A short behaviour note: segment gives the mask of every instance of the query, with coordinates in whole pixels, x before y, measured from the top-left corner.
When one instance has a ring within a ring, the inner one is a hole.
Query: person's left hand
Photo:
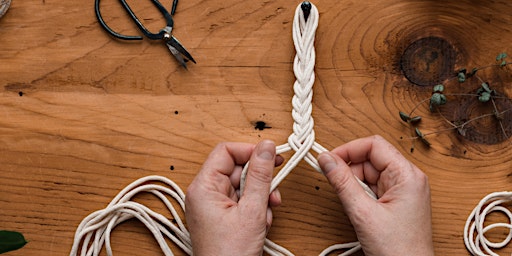
[[[197,256],[206,255],[261,255],[263,251],[264,240],[272,222],[272,215],[271,206],[277,206],[282,202],[278,191],[269,192],[274,167],[282,163],[283,159],[276,156],[275,145],[272,141],[265,140],[256,145],[240,143],[221,143],[210,154],[199,173],[187,189],[185,214],[190,233],[193,249],[193,254]],[[240,184],[240,178],[243,167],[250,159],[245,187],[242,197],[240,199],[237,190]]]

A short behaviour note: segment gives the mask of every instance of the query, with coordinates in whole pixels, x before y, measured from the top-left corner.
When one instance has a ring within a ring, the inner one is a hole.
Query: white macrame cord
[[[166,237],[172,241],[186,253],[192,256],[192,248],[189,233],[179,215],[173,206],[169,198],[173,200],[181,207],[183,214],[185,207],[185,195],[178,185],[166,178],[161,176],[146,176],[135,181],[123,189],[111,202],[106,208],[92,213],[82,220],[76,231],[72,248],[70,254],[74,256],[79,254],[83,256],[99,255],[102,248],[105,244],[107,255],[113,255],[110,240],[110,234],[115,227],[123,222],[133,218],[136,218],[146,226],[151,232],[160,246],[165,256],[174,255],[169,247],[165,238]],[[140,193],[150,193],[156,196],[166,205],[175,221],[175,224],[161,214],[155,212],[140,203],[132,201],[132,198]],[[161,183],[165,185],[159,185],[154,183]]]
[[[492,250],[503,248],[509,244],[512,239],[512,212],[507,208],[512,202],[512,192],[504,191],[502,192],[495,192],[488,195],[481,200],[469,216],[464,227],[464,242],[466,247],[471,254],[477,256],[485,256],[489,255],[498,256],[500,255]],[[504,228],[509,230],[508,235],[500,242],[491,242],[486,238],[485,233],[496,228]],[[508,218],[508,223],[493,223],[486,226],[484,224],[488,215],[493,212],[500,212]]]
[[[174,255],[167,242],[169,239],[186,253],[192,256],[192,249],[189,233],[171,201],[180,206],[182,215],[185,210],[185,193],[172,181],[162,176],[148,176],[137,180],[122,190],[111,202],[106,208],[92,213],[82,220],[76,231],[70,256],[80,255],[85,256],[99,255],[104,245],[108,255],[113,255],[110,238],[110,234],[115,227],[125,221],[135,218],[144,224],[153,235],[165,256]],[[294,86],[294,94],[292,101],[293,132],[288,138],[288,142],[276,147],[276,153],[281,154],[292,150],[295,152],[272,180],[271,191],[275,190],[284,179],[298,164],[303,159],[316,170],[320,172],[321,170],[316,159],[311,152],[321,153],[328,150],[315,141],[314,122],[312,116],[312,89],[315,79],[314,67],[315,63],[315,53],[314,42],[319,16],[317,8],[311,3],[311,9],[306,21],[301,5],[296,8],[293,25],[293,39],[296,51],[293,68],[296,79]],[[163,202],[174,219],[174,223],[163,215],[155,212],[142,204],[131,200],[139,193],[151,193]],[[345,244],[336,244],[325,249],[320,255],[326,255],[337,250],[344,250],[343,255],[349,255],[361,249],[359,241]],[[293,256],[291,252],[266,238],[264,248],[265,252],[273,256]],[[243,193],[247,168],[247,163],[242,173],[240,192]],[[372,190],[365,184],[358,180],[368,194],[374,198],[376,197]]]

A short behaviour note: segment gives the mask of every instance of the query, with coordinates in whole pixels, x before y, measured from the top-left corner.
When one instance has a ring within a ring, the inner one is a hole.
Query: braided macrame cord
[[[315,65],[315,52],[314,43],[316,30],[318,26],[319,15],[316,7],[311,3],[311,10],[306,21],[301,5],[298,6],[295,13],[293,25],[293,39],[296,51],[293,68],[296,79],[294,86],[294,94],[292,101],[293,132],[288,138],[288,142],[276,147],[276,153],[281,154],[292,150],[295,152],[285,165],[274,178],[271,185],[271,191],[275,190],[278,186],[297,165],[303,159],[312,167],[319,172],[322,172],[316,159],[311,152],[311,149],[317,153],[328,151],[315,140],[314,121],[312,115],[312,99],[313,93],[312,89],[315,79],[314,67]],[[243,192],[248,165],[246,164],[242,173],[240,190]],[[370,188],[364,183],[358,180],[361,185],[370,196],[376,198],[376,196]]]
[[[314,121],[312,117],[312,105],[313,87],[315,80],[315,75],[314,71],[316,55],[314,45],[316,30],[318,26],[319,14],[317,8],[312,4],[307,20],[301,5],[298,6],[295,13],[293,25],[293,39],[296,52],[293,68],[296,79],[293,87],[294,93],[292,100],[293,133],[288,138],[288,142],[276,147],[276,153],[280,154],[294,150],[294,154],[291,157],[279,171],[272,181],[270,191],[275,190],[279,185],[303,159],[312,167],[320,173],[321,169],[316,159],[310,151],[318,153],[328,151],[315,140]],[[359,242],[351,242],[353,243],[337,244],[327,248],[319,255],[325,255],[337,250],[346,250],[342,255],[349,255],[361,248]],[[294,255],[290,252],[266,238],[264,249],[269,255]],[[242,171],[240,189],[241,195],[243,193],[248,167],[248,162]],[[376,198],[374,192],[364,183],[357,179],[361,185],[370,196]]]

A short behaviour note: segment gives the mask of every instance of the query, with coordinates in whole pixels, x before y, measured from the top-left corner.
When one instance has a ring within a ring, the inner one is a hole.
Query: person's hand
[[[274,166],[279,165],[284,161],[280,156],[276,157],[275,144],[271,141],[265,140],[256,145],[239,143],[221,143],[210,154],[199,173],[187,189],[185,214],[190,233],[193,249],[193,254],[197,256],[206,255],[261,255],[263,251],[264,240],[272,222],[272,215],[271,206],[277,206],[282,202],[278,191],[269,192]],[[240,178],[243,167],[250,159],[245,187],[241,199],[237,190],[240,184]]]
[[[433,255],[430,196],[430,190],[427,176],[413,164],[404,158],[397,149],[380,136],[373,136],[352,141],[329,152],[322,153],[318,157],[319,163],[325,175],[337,193],[350,220],[355,230],[365,255]],[[378,197],[377,201],[370,197],[358,183],[354,175],[369,185]]]

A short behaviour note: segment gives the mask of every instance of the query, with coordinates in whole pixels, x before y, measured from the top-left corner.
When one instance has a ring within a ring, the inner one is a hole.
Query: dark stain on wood
[[[411,83],[422,86],[431,86],[440,83],[452,75],[454,71],[457,52],[449,42],[442,38],[438,37],[426,37],[415,41],[408,46],[401,57],[400,63],[401,69],[404,75]]]

